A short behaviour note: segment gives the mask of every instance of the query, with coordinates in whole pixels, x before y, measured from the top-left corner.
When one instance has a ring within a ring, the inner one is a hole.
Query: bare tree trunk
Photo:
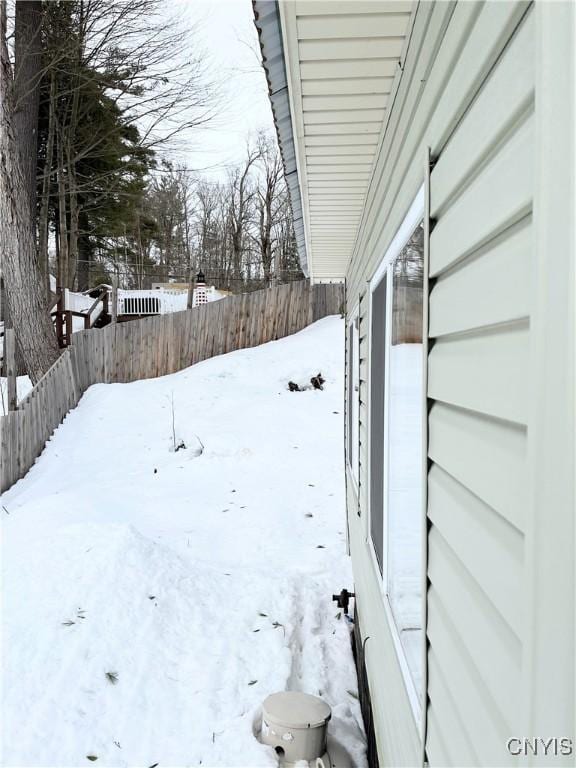
[[[143,285],[144,269],[144,258],[142,242],[141,223],[140,211],[138,210],[136,224],[137,222],[137,234],[138,256],[137,278],[138,280],[138,288],[142,289]]]
[[[75,74],[74,85],[68,130],[65,132],[66,140],[67,179],[69,215],[70,219],[69,230],[68,263],[68,287],[72,289],[76,278],[78,255],[78,220],[79,214],[78,205],[76,175],[76,166],[73,158],[74,154],[73,138],[76,134],[77,129],[80,92],[81,87],[80,76],[83,43],[80,39],[77,48],[77,70]],[[80,5],[81,12],[80,29],[83,30],[83,4],[81,0]]]
[[[66,185],[63,146],[63,127],[60,126],[58,141],[58,170],[57,174],[58,188],[59,240],[58,267],[58,285],[62,287],[69,287],[68,282],[68,239],[67,216]]]
[[[39,233],[39,245],[38,249],[40,265],[44,273],[46,285],[46,295],[50,296],[48,242],[49,236],[49,208],[52,179],[51,174],[53,159],[55,124],[55,110],[56,88],[54,71],[50,72],[50,91],[49,112],[48,131],[46,149],[46,156],[44,170],[38,227]]]
[[[40,96],[40,82],[42,74],[42,45],[41,38],[42,6],[40,0],[18,0],[15,4],[15,18],[14,117],[13,121],[28,200],[27,223],[31,230],[31,235],[36,243],[37,234],[37,180],[38,121]],[[25,372],[26,366],[19,349],[16,349],[16,364],[19,376]]]
[[[39,87],[42,74],[42,46],[41,39],[42,5],[41,0],[17,0],[15,7],[15,57],[14,80],[15,106],[13,125],[18,144],[24,181],[28,194],[28,219],[35,234],[37,189],[36,183],[37,169],[38,120],[40,93]]]
[[[12,74],[6,42],[6,27],[5,4],[3,1],[0,10],[0,222],[0,252],[2,272],[5,280],[8,309],[17,337],[18,346],[32,381],[37,382],[58,357],[59,352],[50,317],[46,309],[46,298],[41,274],[36,256],[36,245],[30,221],[30,199],[14,130],[14,98]]]
[[[90,240],[88,228],[89,226],[88,217],[84,209],[80,209],[78,221],[78,255],[77,278],[77,284],[78,290],[82,291],[87,290],[90,286],[90,266],[92,259],[92,247]]]
[[[79,209],[77,199],[75,174],[70,166],[67,177],[69,193],[68,197],[70,221],[69,230],[68,267],[68,287],[74,288],[77,270],[78,260],[78,242],[79,220]]]

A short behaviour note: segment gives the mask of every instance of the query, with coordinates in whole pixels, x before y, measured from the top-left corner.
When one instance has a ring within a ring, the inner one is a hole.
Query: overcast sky
[[[245,152],[247,138],[261,129],[273,130],[272,116],[264,73],[260,64],[260,52],[256,30],[254,25],[251,0],[178,0],[177,6],[188,22],[196,25],[195,35],[201,48],[207,52],[209,63],[209,74],[220,88],[217,115],[208,128],[195,135],[197,139],[182,158],[188,167],[203,169],[203,174],[216,178],[225,175],[225,167],[242,159]],[[168,0],[170,6],[174,0]]]

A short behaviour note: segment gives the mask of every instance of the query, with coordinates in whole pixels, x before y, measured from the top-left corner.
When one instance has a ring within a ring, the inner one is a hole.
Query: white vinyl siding
[[[526,384],[530,377],[530,314],[534,141],[534,32],[531,5],[523,2],[419,4],[404,67],[383,135],[347,279],[348,293],[355,300],[371,281],[421,183],[427,145],[436,163],[431,174],[431,210],[435,222],[430,241],[429,354],[429,550],[427,759],[431,765],[503,765],[509,760],[502,734],[523,723],[523,639],[526,629],[524,526],[528,501],[527,426],[532,405]],[[367,494],[349,511],[350,540],[363,633],[370,636],[366,650],[381,765],[421,765],[423,758],[391,635],[386,629],[373,558],[370,554]],[[370,405],[361,396],[360,421],[369,423]],[[360,484],[366,483],[370,474],[361,460]],[[472,717],[473,705],[479,707],[479,718]]]
[[[359,321],[358,310],[356,310],[348,324],[347,341],[347,449],[348,465],[357,489],[359,473],[359,373],[360,369],[359,358]]]
[[[360,296],[359,305],[359,474],[358,485],[359,505],[358,510],[367,509],[368,447],[368,426],[366,420],[366,405],[368,398],[368,376],[369,312],[369,301],[368,292],[364,291]]]
[[[530,11],[523,20],[440,153],[431,174],[431,216],[436,223],[430,238],[430,273],[428,394],[430,399],[429,442],[430,469],[428,495],[429,538],[428,569],[429,712],[427,749],[430,765],[507,765],[515,760],[506,752],[506,742],[522,725],[521,674],[525,626],[524,571],[527,430],[530,412],[530,299],[532,260],[532,213],[534,158],[534,14]],[[460,732],[460,751],[451,745],[454,730]]]

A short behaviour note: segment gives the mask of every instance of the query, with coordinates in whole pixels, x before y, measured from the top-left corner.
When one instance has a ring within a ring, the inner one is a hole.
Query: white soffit
[[[413,4],[410,0],[284,0],[279,3],[285,60],[289,85],[293,130],[302,201],[309,269],[313,280],[343,280],[352,253],[390,96],[401,69],[401,62],[410,28]]]

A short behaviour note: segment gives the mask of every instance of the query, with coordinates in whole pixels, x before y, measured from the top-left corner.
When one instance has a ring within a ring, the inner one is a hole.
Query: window
[[[418,690],[421,684],[422,642],[422,582],[423,488],[425,480],[423,476],[423,347],[422,329],[423,309],[423,228],[420,224],[391,267],[392,277],[392,324],[388,349],[389,381],[387,454],[388,464],[387,515],[387,592],[394,618],[415,686]]]
[[[372,299],[371,346],[370,409],[371,436],[370,443],[370,528],[372,541],[380,572],[383,573],[384,563],[384,426],[385,394],[385,357],[387,314],[387,274],[385,273],[373,292]]]
[[[348,406],[347,410],[348,416],[348,440],[347,453],[349,466],[355,481],[358,486],[359,468],[359,320],[357,309],[348,326]]]
[[[423,323],[424,279],[424,255],[423,200],[421,194],[413,205],[384,259],[371,285],[370,432],[370,533],[374,554],[381,577],[386,609],[393,631],[402,667],[417,711],[422,708],[422,670],[424,634],[422,630],[423,598],[423,495],[425,484],[424,413],[425,409]]]

